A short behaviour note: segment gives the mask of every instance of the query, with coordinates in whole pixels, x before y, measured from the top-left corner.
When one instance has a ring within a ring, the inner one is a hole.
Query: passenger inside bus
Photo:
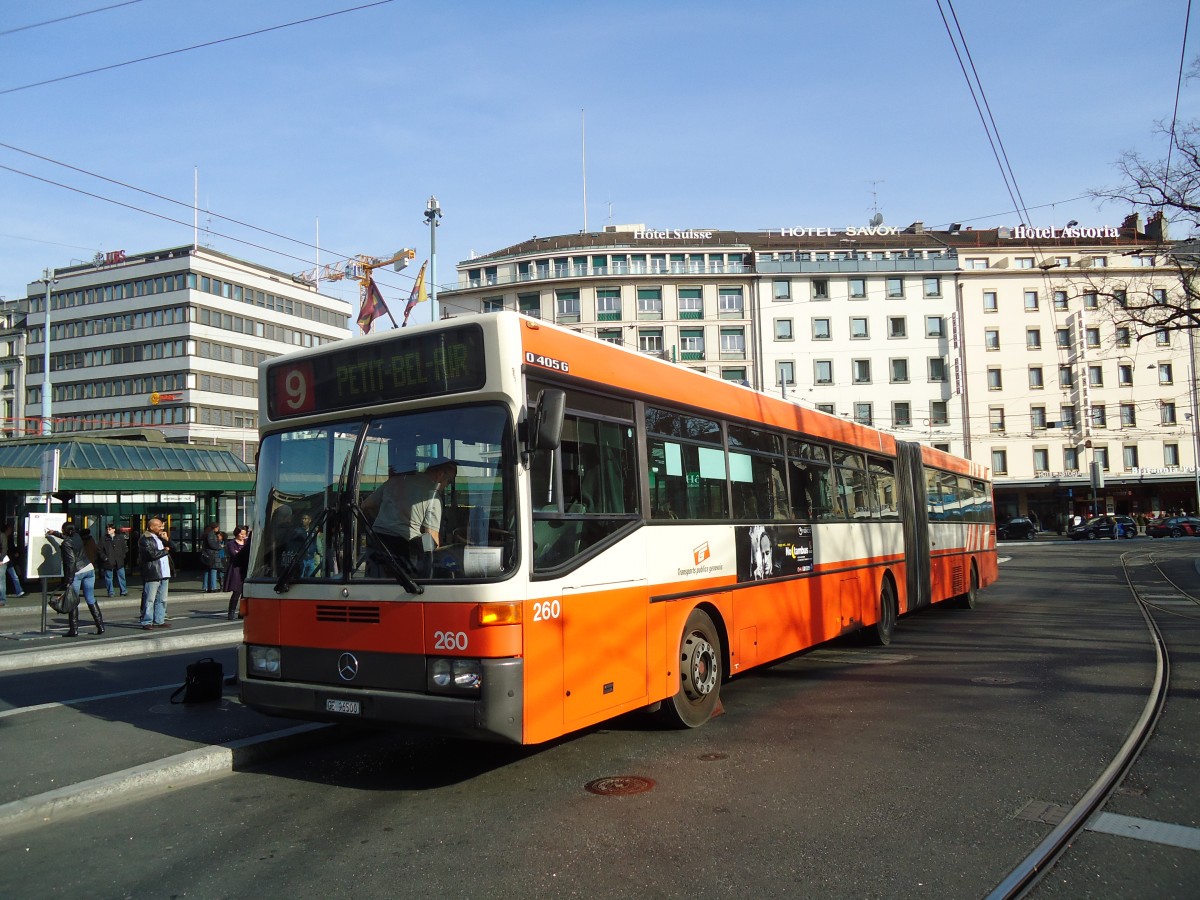
[[[433,552],[441,544],[442,502],[439,493],[454,480],[458,469],[455,461],[438,456],[422,471],[392,472],[384,483],[361,503],[361,510],[372,521],[375,540],[386,548],[397,560],[406,565],[419,577],[432,576]],[[384,568],[378,559],[374,565]]]

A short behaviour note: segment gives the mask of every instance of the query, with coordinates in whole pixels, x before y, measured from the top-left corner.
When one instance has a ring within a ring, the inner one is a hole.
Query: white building
[[[134,255],[118,251],[53,271],[50,287],[50,383],[53,392],[48,411],[43,405],[47,283],[31,281],[7,332],[0,333],[0,346],[12,351],[0,364],[0,377],[11,371],[14,390],[0,396],[5,405],[4,435],[11,437],[47,433],[112,432],[122,429],[151,427],[162,431],[169,440],[227,444],[249,462],[257,444],[258,364],[275,355],[350,337],[348,302],[324,295],[288,275],[202,247],[184,246]]]
[[[1034,511],[1047,525],[1069,513],[1088,513],[1092,500],[1088,469],[1094,457],[1106,474],[1096,507],[1131,513],[1198,507],[1191,391],[1194,381],[1186,336],[1165,333],[1140,336],[1116,322],[1122,290],[1130,296],[1178,293],[1178,275],[1154,249],[1162,235],[1142,232],[1135,216],[1116,228],[928,230],[919,223],[904,227],[788,227],[757,232],[612,226],[603,232],[538,238],[458,264],[458,287],[439,294],[446,315],[506,308],[552,320],[723,378],[739,380],[837,415],[848,416],[992,466],[999,514]]]

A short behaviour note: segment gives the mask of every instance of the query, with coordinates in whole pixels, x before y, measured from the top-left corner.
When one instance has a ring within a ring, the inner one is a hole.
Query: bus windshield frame
[[[512,414],[502,403],[487,402],[380,414],[274,432],[264,436],[260,449],[248,581],[273,581],[281,594],[294,583],[398,583],[414,594],[413,586],[452,581],[494,581],[511,577],[518,567],[517,487],[518,457]],[[381,499],[400,495],[417,498],[423,517],[418,534],[389,534],[375,527]],[[455,464],[454,478],[440,488],[429,470],[448,460]]]

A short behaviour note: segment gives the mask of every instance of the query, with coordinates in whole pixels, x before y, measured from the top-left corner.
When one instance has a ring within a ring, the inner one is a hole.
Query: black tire
[[[1169,536],[1174,537],[1182,537],[1182,530],[1177,527],[1173,527]]]
[[[961,608],[968,609],[972,609],[976,608],[979,585],[978,573],[974,564],[972,562],[967,591],[956,598],[957,603]]]
[[[874,625],[867,628],[865,633],[868,641],[872,644],[879,646],[888,646],[892,641],[898,616],[898,607],[894,589],[890,580],[885,577],[881,587],[879,600],[878,619]]]
[[[710,616],[702,610],[694,609],[689,616],[684,629],[679,650],[680,686],[676,694],[663,703],[661,713],[665,722],[673,728],[696,728],[706,723],[718,708],[721,683],[723,675],[723,656],[720,634]]]
[[[1096,540],[1099,536],[1097,532],[1093,531],[1087,533],[1087,540]]]

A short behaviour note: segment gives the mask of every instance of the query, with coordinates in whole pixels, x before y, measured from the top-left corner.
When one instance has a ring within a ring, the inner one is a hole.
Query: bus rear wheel
[[[680,687],[676,694],[662,704],[662,715],[668,725],[681,728],[696,728],[707,722],[718,708],[722,674],[722,649],[720,635],[710,616],[702,610],[695,608],[688,617],[682,637],[679,651]]]
[[[874,626],[867,629],[867,636],[870,643],[880,646],[886,646],[891,643],[898,616],[898,608],[894,589],[890,580],[885,578],[881,587],[879,601],[878,619]]]
[[[969,580],[969,585],[966,592],[958,596],[958,600],[959,606],[965,609],[972,609],[976,608],[979,582],[977,570],[972,562]]]

